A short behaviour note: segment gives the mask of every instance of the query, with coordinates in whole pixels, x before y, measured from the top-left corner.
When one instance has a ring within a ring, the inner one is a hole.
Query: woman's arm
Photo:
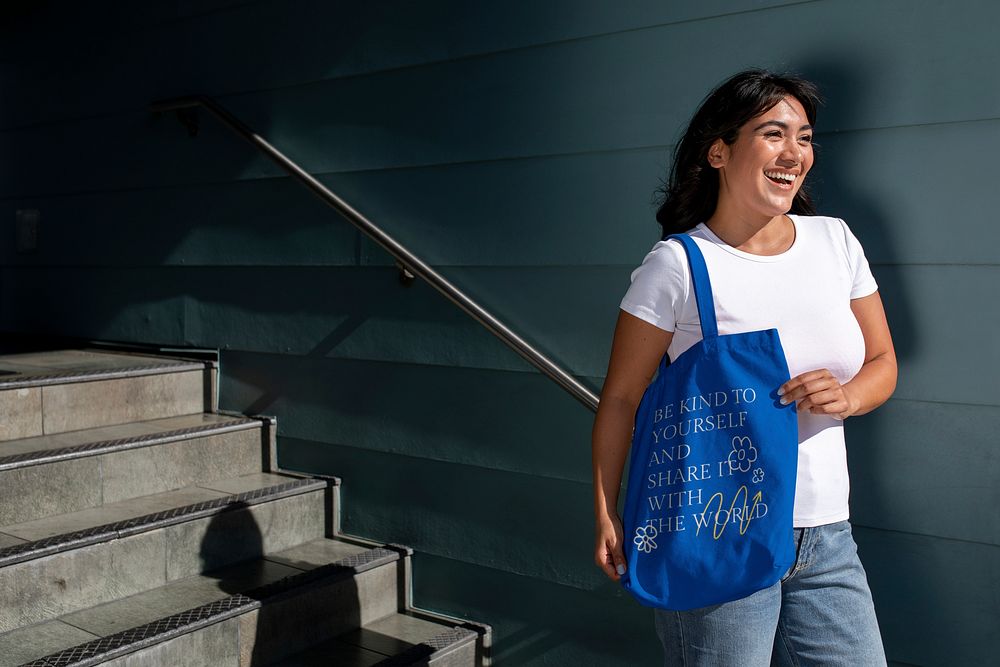
[[[827,369],[811,371],[793,378],[778,390],[783,402],[799,401],[797,410],[807,409],[814,414],[827,414],[843,419],[849,416],[865,414],[887,401],[895,389],[897,377],[897,367],[894,348],[879,293],[877,291],[869,296],[851,300],[851,308],[860,326],[865,341],[865,361],[858,373],[847,384],[841,385]]]
[[[592,432],[592,458],[594,479],[596,535],[595,560],[609,578],[617,582],[624,571],[625,563],[622,548],[622,530],[617,505],[624,464],[631,444],[635,413],[641,399],[672,339],[672,334],[621,310],[616,327],[608,370]]]

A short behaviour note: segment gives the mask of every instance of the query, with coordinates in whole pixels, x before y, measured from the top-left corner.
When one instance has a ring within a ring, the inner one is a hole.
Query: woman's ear
[[[720,138],[715,140],[709,149],[707,159],[710,166],[717,169],[725,165],[729,155],[729,146]]]

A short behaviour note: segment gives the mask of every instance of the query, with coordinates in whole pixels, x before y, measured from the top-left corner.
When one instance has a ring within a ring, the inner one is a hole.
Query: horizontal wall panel
[[[593,413],[544,376],[533,374],[255,354],[222,351],[222,407],[246,413],[278,415],[279,435],[319,443],[340,443],[373,449],[388,455],[397,454],[545,477],[587,485],[591,479],[589,448]]]
[[[23,330],[85,336],[101,335],[113,340],[131,340],[141,332],[161,343],[168,334],[172,343],[316,357],[356,358],[409,363],[484,367],[528,371],[529,365],[465,313],[421,282],[401,287],[395,268],[230,268],[112,269],[70,268],[6,269],[5,293],[0,308],[4,322],[17,323]],[[619,300],[627,285],[629,268],[600,267],[584,269],[559,269],[445,271],[504,322],[573,373],[586,376],[604,375]],[[174,322],[160,331],[149,327],[167,302]],[[493,292],[504,292],[509,287],[528,290],[521,298],[491,303]]]
[[[41,35],[21,30],[1,31],[8,54],[33,53],[21,77],[1,78],[12,101],[0,110],[0,128],[139,108],[153,99],[193,93],[221,94],[287,86],[459,58],[594,35],[792,4],[794,0],[708,0],[697,3],[667,3],[645,0],[621,6],[560,0],[539,5],[530,2],[472,3],[450,0],[414,3],[403,0],[362,3],[303,1],[292,3],[272,1],[246,2],[113,4],[114,10],[61,5],[59,12],[32,11],[24,17],[24,25],[46,25],[50,34]],[[95,13],[107,19],[82,35],[77,27]],[[55,76],[61,82],[58,88],[47,85]],[[138,57],[121,59],[125,51]]]
[[[7,269],[4,284],[3,317],[25,330],[126,340],[145,334],[160,342],[172,332],[182,337],[172,342],[258,351],[439,364],[458,364],[524,370],[524,363],[424,286],[405,289],[396,284],[393,269],[264,269]],[[980,369],[1000,367],[1000,310],[985,307],[1000,290],[1000,266],[875,266],[875,271],[899,358],[899,382],[894,396],[901,399],[1000,406],[1000,389],[996,375]],[[555,268],[448,268],[447,276],[523,336],[580,376],[604,376],[619,299],[627,288],[629,267]]]
[[[1000,433],[1000,408],[898,400],[891,400],[872,413],[849,419],[846,424],[851,480],[851,521],[865,526],[969,541],[1000,546],[1000,494],[1000,454],[989,434]]]
[[[399,286],[394,268],[362,270],[220,270],[191,273],[209,277],[191,288],[188,333],[198,345],[225,346],[235,349],[408,362],[525,370],[529,366],[462,311],[422,283],[406,288]],[[620,299],[627,287],[629,267],[496,268],[450,267],[443,273],[511,328],[576,375],[604,376]]]
[[[662,652],[655,633],[652,610],[642,606],[609,580],[598,591],[588,592],[465,562],[418,552],[413,560],[413,581],[414,601],[417,606],[491,624],[493,631],[493,658],[497,665],[592,665],[629,667],[661,664]]]
[[[670,156],[665,148],[421,168],[325,175],[322,182],[433,265],[578,265],[637,264],[659,234],[652,199]],[[351,264],[358,261],[355,229],[302,186],[287,177],[219,184],[0,202],[0,214],[30,207],[41,211],[41,235],[38,253],[17,256],[9,244],[0,249],[0,260],[6,263],[118,265],[153,264]],[[811,176],[820,212],[846,219],[873,263],[1000,263],[1000,231],[981,222],[990,218],[992,208],[989,155],[1000,150],[1000,120],[828,135]],[[943,161],[926,162],[922,157],[951,151],[969,156],[960,171]],[[392,265],[391,257],[366,238],[363,262]],[[960,201],[939,197],[942,190],[968,193]],[[85,255],[77,252],[83,243],[93,246]],[[877,180],[870,165],[879,163]],[[946,227],[948,243],[939,237]]]
[[[840,130],[1000,117],[1000,89],[978,85],[992,75],[991,64],[1000,58],[1000,47],[980,12],[927,3],[918,13],[909,4],[860,4],[851,12],[841,3],[816,2],[782,8],[782,20],[797,25],[823,26],[821,30],[792,30],[777,42],[758,38],[774,29],[773,12],[754,12],[497,54],[493,56],[335,80],[310,86],[253,93],[223,100],[235,114],[311,171],[327,172],[669,145],[711,83],[748,64],[791,65],[831,82],[827,92],[836,103],[826,109],[821,128]],[[0,151],[15,157],[0,167],[1,196],[9,196],[251,177],[277,173],[275,166],[221,141],[236,142],[216,121],[206,119],[199,139],[188,142],[172,118],[153,119],[140,112],[0,134]],[[691,68],[690,54],[722,39],[728,44]],[[907,40],[884,40],[883,25],[892,24]],[[961,37],[963,49],[945,47],[944,33]],[[649,71],[670,72],[660,85],[651,82]],[[843,43],[857,45],[846,57]]]
[[[925,667],[950,667],[954,665],[984,665],[993,663],[1000,648],[1000,608],[996,600],[996,591],[1000,581],[1000,547],[859,528],[855,528],[854,533],[872,590],[889,659]]]
[[[347,534],[363,534],[378,540],[401,542],[420,551],[588,590],[603,587],[605,578],[593,561],[592,485],[385,453],[364,449],[284,437],[278,439],[279,465],[286,469],[340,476],[343,502],[342,525]]]
[[[297,181],[289,177],[170,188],[164,188],[4,201],[0,202],[0,216],[14,221],[17,210],[38,210],[39,234],[37,251],[19,255],[12,243],[0,246],[0,262],[9,265],[64,265],[105,267],[227,265],[349,265],[358,263],[358,231]]]
[[[25,6],[7,9],[1,31],[5,47],[0,52],[16,52],[15,47],[23,48],[32,43],[24,28],[46,25],[53,33],[37,36],[48,45],[60,44],[62,39],[75,39],[71,46],[78,47],[87,44],[87,35],[80,35],[80,25],[98,15],[102,20],[95,23],[89,34],[106,38],[115,46],[124,44],[127,31],[146,31],[152,26],[199,18],[204,15],[244,5],[254,5],[253,0],[174,0],[170,2],[141,5],[110,0],[93,0],[85,5],[77,3],[29,3]],[[79,56],[79,61],[88,62],[96,55],[91,51],[82,51]],[[44,60],[50,53],[44,50],[37,58]],[[91,44],[93,48],[103,44]]]
[[[985,17],[996,13],[996,8],[982,2],[947,8],[933,3],[858,3],[811,2],[782,8],[638,30],[402,71],[386,72],[287,91],[282,97],[287,112],[340,146],[365,145],[369,154],[404,160],[409,147],[421,148],[421,157],[441,150],[439,161],[667,144],[712,85],[747,65],[791,66],[813,75],[822,84],[831,102],[824,110],[823,130],[840,130],[988,118],[1000,116],[1000,92],[977,84],[977,75],[988,78],[1000,54]],[[793,30],[777,43],[758,39],[779,21],[813,28]],[[883,26],[892,23],[906,39],[885,40]],[[271,114],[255,111],[254,96],[246,96],[247,113],[265,120]],[[725,40],[727,48],[707,52],[702,45]],[[951,48],[945,36],[961,38],[963,49]],[[314,149],[329,144],[313,134]],[[847,55],[842,46],[848,42],[856,47]],[[927,80],[939,81],[939,88],[926,86]],[[359,101],[357,105],[343,105],[345,99]],[[470,148],[485,151],[470,156]]]
[[[196,344],[259,352],[273,352],[310,358],[339,358],[425,364],[481,367],[526,371],[531,367],[487,330],[422,281],[407,287],[400,285],[396,269],[353,270],[283,269],[267,272],[245,269],[207,272],[215,281],[198,285],[196,301],[190,304],[188,333]],[[583,360],[561,357],[576,373]]]
[[[0,328],[13,332],[155,344],[185,344],[185,297],[148,273],[137,272],[45,269],[0,270]]]
[[[660,234],[651,200],[669,156],[658,149],[383,171],[334,174],[319,178],[325,185],[431,265],[599,265],[637,263]],[[350,224],[298,182],[287,177],[157,189],[0,201],[0,215],[13,219],[16,209],[38,209],[42,232],[38,252],[20,256],[8,244],[0,248],[0,261],[10,264],[159,265],[343,265],[357,262],[356,232]],[[364,263],[394,265],[391,256],[366,238]],[[83,242],[92,245],[84,255],[78,251]]]
[[[328,177],[392,233],[424,252],[432,264],[575,265],[637,264],[662,232],[654,217],[654,196],[671,160],[669,147],[432,167],[332,175]],[[816,164],[808,179],[820,214],[844,218],[862,242],[870,262],[886,264],[1000,264],[1000,228],[982,223],[994,214],[991,154],[1000,151],[1000,120],[825,135]],[[969,157],[961,170],[944,160],[926,160],[927,155],[944,155],[956,151]],[[368,261],[390,261],[379,248]],[[961,199],[940,196],[942,192],[962,192]],[[364,238],[364,247],[370,251],[376,246]]]
[[[1000,309],[990,307],[1000,290],[1000,266],[875,266],[874,270],[895,343],[899,365],[899,381],[895,395],[905,399],[1000,406],[1000,381],[995,373],[982,372],[982,368],[1000,368],[1000,340],[994,333],[1000,329]],[[586,283],[574,280],[572,270],[558,272],[454,267],[450,272],[455,281],[534,338],[547,349],[555,350],[562,359],[582,359],[569,365],[582,374],[604,374],[611,339],[598,333],[613,325],[607,322],[607,309],[616,307],[628,286],[627,277],[630,267],[621,267],[621,284],[610,270],[605,283]],[[559,293],[575,300],[589,288],[594,289],[592,304],[580,303],[580,308],[590,312],[580,314],[574,300],[569,308],[559,302]],[[557,325],[560,335],[550,338],[548,332],[557,330],[540,322],[555,322],[552,317],[570,318],[564,327]]]
[[[110,117],[101,117],[61,124],[29,127],[12,132],[0,133],[0,150],[8,151],[10,158],[0,163],[0,197],[16,196],[20,198],[172,185],[196,182],[225,182],[282,173],[252,147],[205,113],[200,114],[202,129],[194,139],[172,114],[154,114],[140,110]]]
[[[1000,368],[1000,339],[995,335],[1000,328],[1000,310],[993,306],[1000,291],[1000,266],[875,266],[873,272],[878,282],[897,353],[900,375],[894,396],[903,399],[1000,406],[1000,380],[995,372],[983,370]]]
[[[1000,264],[1000,228],[985,222],[995,218],[993,164],[990,156],[1000,152],[1000,120],[989,121],[887,129],[874,131],[823,134],[816,164],[808,178],[822,214],[844,218],[863,245],[870,263],[943,263]],[[958,169],[946,155],[962,154],[964,163]]]

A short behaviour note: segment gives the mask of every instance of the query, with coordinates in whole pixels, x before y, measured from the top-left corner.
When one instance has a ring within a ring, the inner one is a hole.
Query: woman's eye
[[[800,137],[799,141],[804,144],[811,144],[812,142],[812,136],[810,135],[805,135],[801,137]]]
[[[768,132],[764,135],[767,137],[775,137],[780,138],[781,136],[781,132],[777,130],[773,130]]]

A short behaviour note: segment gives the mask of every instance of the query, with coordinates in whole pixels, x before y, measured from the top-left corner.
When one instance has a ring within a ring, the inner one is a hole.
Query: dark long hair
[[[795,75],[779,75],[757,68],[735,74],[711,92],[698,109],[674,152],[673,165],[667,180],[659,191],[661,203],[655,217],[663,229],[664,235],[684,232],[709,219],[715,210],[719,192],[719,179],[717,170],[709,165],[707,159],[709,148],[718,138],[731,145],[736,139],[740,128],[753,118],[768,110],[787,96],[795,97],[802,105],[811,124],[815,125],[816,114],[820,99],[816,85]],[[815,213],[808,193],[801,187],[793,199],[791,212],[808,215]]]

